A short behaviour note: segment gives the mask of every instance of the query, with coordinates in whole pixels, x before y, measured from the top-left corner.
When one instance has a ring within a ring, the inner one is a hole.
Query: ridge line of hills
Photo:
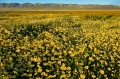
[[[120,6],[116,5],[107,5],[93,4],[62,4],[48,3],[44,4],[40,3],[31,4],[33,3],[21,3],[23,4],[17,3],[0,3],[0,8],[43,8],[41,9],[47,8],[51,8],[64,9],[114,9],[112,10],[116,9],[114,10],[120,10]]]

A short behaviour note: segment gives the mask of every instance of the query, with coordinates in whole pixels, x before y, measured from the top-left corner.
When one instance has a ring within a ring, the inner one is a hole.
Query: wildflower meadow
[[[120,11],[72,11],[74,12],[66,11],[52,11],[30,12],[26,12],[22,11],[24,12],[0,12],[0,79],[120,79]]]

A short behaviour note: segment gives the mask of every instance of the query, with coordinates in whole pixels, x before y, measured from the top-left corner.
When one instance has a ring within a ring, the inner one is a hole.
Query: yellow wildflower
[[[100,74],[104,74],[104,70],[100,70]]]
[[[91,57],[89,57],[89,60],[93,62],[95,60]]]
[[[88,66],[83,67],[86,69],[87,69],[90,67]]]
[[[55,75],[49,75],[48,78],[55,78],[57,76]]]
[[[54,57],[52,57],[51,60],[54,60]]]
[[[4,65],[1,61],[0,66],[1,67],[5,66]]]
[[[45,72],[41,72],[41,75],[45,75],[46,73]]]
[[[67,69],[68,71],[71,70],[71,67],[67,67],[66,71]]]
[[[9,61],[12,61],[12,57],[11,58],[10,56]]]
[[[20,49],[17,49],[16,52],[19,53],[20,53]]]
[[[109,72],[110,70],[111,72],[111,68],[107,68]]]
[[[38,72],[42,72],[42,69],[40,68],[39,67]]]
[[[61,65],[61,61],[56,62],[60,65]]]
[[[53,42],[51,42],[50,45],[53,46],[56,44]]]
[[[42,79],[40,77],[36,77],[36,79]]]
[[[93,46],[89,44],[88,46],[90,50],[91,48],[91,51],[93,47],[91,47]]]
[[[51,71],[47,69],[46,70],[47,73]]]
[[[110,56],[111,60],[114,61],[114,60],[113,56]]]
[[[95,74],[94,76],[93,74],[92,77],[93,79],[96,78]]]
[[[83,79],[85,79],[85,75],[83,74],[82,74],[79,76]]]
[[[65,73],[66,72],[62,71],[62,75],[65,75]]]
[[[63,63],[60,69],[62,70],[66,70],[66,67],[64,63]]]

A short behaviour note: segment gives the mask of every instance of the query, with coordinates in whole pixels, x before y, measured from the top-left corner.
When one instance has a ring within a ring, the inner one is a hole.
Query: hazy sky
[[[16,3],[14,2],[19,3],[69,3],[67,4],[72,3],[75,4],[73,3],[78,4],[107,4],[120,5],[120,0],[0,0],[0,3]]]

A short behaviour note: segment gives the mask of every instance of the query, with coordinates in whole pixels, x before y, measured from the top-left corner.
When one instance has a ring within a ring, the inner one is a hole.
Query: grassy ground
[[[120,79],[120,11],[34,11],[12,12],[8,11],[10,12],[0,12],[0,78],[3,79],[8,79],[12,78],[17,79],[25,79],[23,78],[30,79],[47,79],[51,78],[58,79]]]

